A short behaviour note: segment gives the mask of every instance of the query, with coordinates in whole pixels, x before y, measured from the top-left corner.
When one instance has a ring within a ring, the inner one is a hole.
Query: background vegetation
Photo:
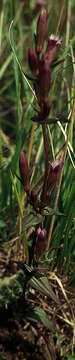
[[[36,31],[37,20],[42,6],[37,6],[38,1],[4,0],[0,2],[0,235],[0,244],[6,248],[7,241],[10,247],[11,241],[18,237],[17,246],[17,251],[19,251],[19,234],[22,232],[18,228],[18,219],[20,207],[18,201],[26,213],[27,202],[26,198],[24,199],[23,189],[15,174],[19,175],[19,157],[21,150],[24,150],[29,162],[30,168],[31,184],[36,190],[40,184],[40,176],[44,171],[44,154],[42,132],[41,125],[35,124],[31,120],[34,114],[34,108],[35,102],[33,92],[29,87],[26,80],[26,73],[30,75],[28,63],[28,48],[34,46],[34,34]],[[64,45],[59,56],[60,61],[52,71],[52,79],[50,95],[50,100],[52,104],[52,114],[60,120],[60,118],[71,119],[71,128],[66,150],[65,162],[63,171],[62,182],[59,180],[59,187],[61,182],[61,186],[58,201],[56,199],[58,188],[55,187],[50,203],[50,207],[57,210],[57,214],[53,216],[48,215],[45,220],[45,225],[47,232],[48,250],[43,256],[41,263],[47,264],[51,271],[58,268],[58,275],[61,268],[61,276],[67,275],[68,284],[74,284],[75,276],[75,139],[74,108],[75,86],[75,61],[74,57],[75,47],[75,35],[74,31],[75,25],[75,0],[54,1],[46,0],[46,6],[48,13],[48,34],[56,33],[62,40]],[[65,146],[69,125],[59,120],[57,124],[48,124],[48,138],[50,153],[50,161],[54,161],[55,157],[63,159]],[[16,184],[19,201],[16,195],[15,186]],[[66,216],[59,216],[58,212],[62,213]],[[10,170],[12,171],[13,178],[12,180]],[[32,223],[34,227],[34,221],[30,219]],[[13,19],[12,28],[10,27]],[[32,86],[31,81],[28,83]],[[27,245],[25,243],[25,251]],[[19,62],[18,66],[17,58]]]
[[[29,143],[31,134],[31,130],[34,126],[33,144],[30,159],[31,174],[33,174],[32,180],[32,184],[36,182],[38,172],[38,178],[44,169],[44,158],[41,126],[33,125],[31,119],[34,113],[33,106],[34,101],[32,92],[29,88],[20,70],[10,45],[9,36],[9,29],[12,19],[14,19],[13,28],[11,36],[11,42],[14,48],[23,72],[29,72],[28,63],[28,48],[33,45],[34,48],[34,34],[36,30],[36,24],[38,16],[36,9],[35,2],[23,1],[19,2],[19,8],[17,1],[4,1],[0,3],[1,11],[0,34],[0,46],[1,52],[0,65],[0,77],[1,81],[0,94],[0,122],[1,126],[0,133],[0,170],[1,174],[0,181],[0,212],[1,216],[0,220],[1,232],[1,237],[3,241],[10,240],[17,232],[16,224],[17,212],[17,202],[10,176],[10,168],[13,172],[13,176],[16,172],[19,176],[19,156],[21,149],[24,149],[25,153],[29,155]],[[60,115],[64,116],[69,119],[72,109],[74,94],[74,75],[75,71],[74,58],[75,41],[74,30],[74,0],[72,3],[65,1],[63,5],[59,1],[51,2],[47,2],[46,6],[49,14],[48,17],[48,34],[57,32],[57,28],[59,27],[58,33],[64,44],[64,50],[66,48],[61,56],[61,60],[66,59],[56,67],[52,73],[52,85],[50,93],[50,100],[53,105],[53,111],[56,117]],[[53,234],[51,238],[51,246],[54,250],[53,253],[54,261],[60,247],[60,255],[58,260],[62,265],[65,257],[65,270],[68,271],[73,264],[75,259],[75,255],[74,244],[75,240],[74,207],[74,180],[75,176],[74,153],[75,149],[74,138],[74,116],[73,116],[68,148],[67,154],[65,162],[61,189],[58,204],[58,209],[66,215],[66,217],[56,217]],[[59,159],[63,157],[65,141],[68,126],[61,123],[61,129],[58,124],[53,124],[49,126],[49,128],[52,144],[52,148],[50,142],[50,161],[58,154]],[[22,188],[19,181],[15,178],[20,199],[22,196]],[[48,216],[46,222],[47,231],[49,231],[51,218]],[[50,205],[53,209],[55,193],[53,194]],[[41,7],[39,6],[38,15]]]

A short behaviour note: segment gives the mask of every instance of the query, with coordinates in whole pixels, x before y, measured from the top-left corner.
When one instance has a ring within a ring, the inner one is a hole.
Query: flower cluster
[[[38,199],[36,191],[32,190],[30,184],[30,172],[27,160],[24,151],[20,153],[19,167],[20,169],[21,181],[24,187],[24,189],[27,194],[28,200],[33,209],[36,214],[45,215],[45,208],[49,203],[51,194],[55,185],[57,181],[60,170],[63,166],[63,162],[58,159],[55,160],[51,163],[49,160],[48,145],[46,133],[46,127],[44,123],[48,117],[50,112],[51,106],[49,97],[49,93],[51,85],[51,65],[54,60],[57,46],[62,44],[58,37],[53,36],[47,37],[47,12],[45,8],[39,17],[37,25],[37,29],[35,39],[35,53],[31,47],[28,52],[28,60],[30,69],[34,77],[32,78],[36,95],[37,97],[39,108],[40,109],[36,117],[36,121],[40,122],[44,125],[42,126],[44,143],[45,159],[45,168],[44,179],[40,196],[40,198]],[[46,229],[44,228],[42,222],[42,229],[39,224],[35,227],[36,246],[37,258],[41,255],[45,248],[45,242],[47,234]],[[46,49],[44,52],[44,44],[46,40]],[[33,243],[33,253],[35,247]]]
[[[24,152],[21,152],[20,155],[19,165],[21,178],[21,181],[24,187],[24,189],[27,194],[29,201],[29,202],[32,206],[36,213],[39,213],[44,214],[44,207],[48,205],[52,191],[57,181],[60,170],[63,166],[63,162],[62,162],[58,159],[55,160],[51,163],[49,160],[48,167],[48,174],[46,180],[46,190],[44,187],[44,193],[42,192],[40,199],[39,201],[37,197],[36,191],[30,189],[30,173],[27,160],[25,155]]]
[[[57,46],[62,44],[58,37],[56,37],[52,35],[49,37],[47,37],[47,13],[46,9],[44,9],[39,17],[37,25],[37,29],[35,39],[35,53],[32,48],[29,48],[28,55],[28,60],[30,69],[35,77],[34,82],[34,87],[38,102],[38,103],[40,110],[35,118],[35,120],[40,122],[41,121],[46,120],[50,112],[51,106],[49,98],[49,93],[51,85],[51,64],[54,60]],[[46,40],[46,44],[47,42],[45,53],[44,50],[44,44]]]

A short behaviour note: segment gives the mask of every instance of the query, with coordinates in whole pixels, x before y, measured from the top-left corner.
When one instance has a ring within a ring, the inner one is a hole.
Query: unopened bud
[[[39,55],[42,50],[44,42],[46,36],[47,26],[47,12],[45,8],[41,13],[41,15],[39,17],[37,25],[37,29],[36,40],[36,51]]]
[[[21,152],[20,154],[19,165],[20,171],[22,182],[25,188],[25,191],[28,192],[29,192],[30,188],[30,186],[29,181],[30,183],[29,178],[30,178],[29,173],[29,169],[27,160],[25,156],[24,152]]]
[[[36,56],[32,48],[29,48],[28,53],[28,58],[29,66],[34,75],[37,76],[38,74],[38,70],[39,72],[38,67],[38,61]]]

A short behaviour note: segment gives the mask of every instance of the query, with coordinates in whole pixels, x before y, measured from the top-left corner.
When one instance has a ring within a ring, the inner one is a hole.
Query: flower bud
[[[22,182],[25,188],[25,191],[28,192],[29,192],[30,188],[30,182],[29,178],[30,178],[29,174],[29,170],[28,163],[25,156],[24,152],[21,152],[20,154],[19,165],[20,171]]]
[[[28,58],[29,66],[34,75],[37,76],[38,74],[38,70],[39,72],[38,67],[38,61],[36,56],[32,48],[29,48],[28,53]]]
[[[47,26],[47,12],[45,8],[41,13],[38,20],[37,26],[36,41],[36,50],[37,54],[41,54],[40,53],[42,50],[44,42],[46,36]]]

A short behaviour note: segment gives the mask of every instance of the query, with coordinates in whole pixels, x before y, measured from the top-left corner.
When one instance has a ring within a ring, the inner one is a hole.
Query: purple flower
[[[51,193],[54,186],[56,184],[59,171],[60,171],[64,164],[63,161],[61,161],[58,159],[55,160],[51,163],[49,160],[49,169],[47,183],[47,190],[51,192],[49,193]]]
[[[46,39],[47,43],[47,46],[45,54],[43,57],[45,59],[49,62],[49,64],[53,61],[55,57],[56,51],[57,46],[59,45],[63,46],[62,45],[61,39],[60,41],[59,38],[53,35],[52,35]]]
[[[37,233],[36,231],[37,236],[39,239],[39,240],[43,239],[42,240],[44,239],[44,241],[47,235],[47,232],[45,228],[41,229],[40,226],[37,228]]]
[[[38,257],[39,255],[40,257],[45,249],[45,241],[47,234],[47,232],[45,228],[41,229],[40,226],[37,228],[37,233],[36,231],[37,237],[37,245],[36,245]]]
[[[58,172],[62,167],[64,163],[62,162],[58,159],[54,160],[52,163],[49,161],[50,168],[54,171]]]

